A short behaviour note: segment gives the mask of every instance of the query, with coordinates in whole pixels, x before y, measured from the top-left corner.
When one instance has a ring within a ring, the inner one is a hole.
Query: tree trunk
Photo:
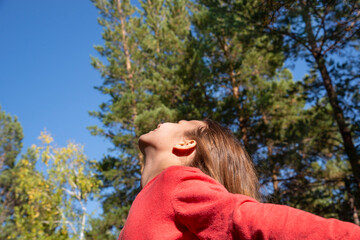
[[[304,11],[303,12],[302,17],[305,23],[305,28],[307,35],[307,41],[309,44],[312,55],[316,61],[318,70],[320,71],[324,86],[326,90],[329,101],[333,111],[333,116],[337,124],[342,137],[345,151],[351,165],[353,173],[359,189],[360,189],[360,158],[354,145],[350,129],[347,125],[345,121],[343,110],[339,104],[339,101],[330,76],[327,69],[324,56],[322,54],[322,49],[318,46],[313,32],[311,18],[309,14],[309,10],[306,2],[303,0],[299,2],[301,3]]]
[[[125,27],[126,21],[121,4],[121,0],[117,0],[117,10],[118,10],[121,27],[121,33],[124,55],[125,55],[125,59],[127,75],[127,84],[129,85],[131,93],[133,97],[131,106],[132,108],[132,116],[131,121],[134,128],[135,135],[135,139],[134,140],[138,138],[139,137],[136,132],[137,128],[135,124],[135,121],[137,117],[137,104],[135,95],[135,91],[134,76],[133,71],[131,65],[131,58],[128,43],[127,32]],[[143,169],[143,158],[139,156],[143,156],[139,153],[138,156],[138,161],[141,169]],[[138,148],[137,147],[137,141],[133,141],[134,149]]]
[[[238,108],[238,115],[239,125],[241,133],[241,140],[242,140],[244,144],[246,149],[248,149],[248,145],[247,128],[246,120],[243,115],[242,112],[242,108],[239,101],[240,96],[239,95],[239,85],[237,82],[236,77],[234,73],[234,66],[230,53],[229,47],[226,42],[226,38],[225,36],[222,40],[219,36],[218,38],[220,43],[221,43],[224,54],[226,58],[229,62],[229,71],[228,73],[230,78],[232,90],[233,97],[235,98],[237,102],[239,102],[237,106]]]
[[[355,203],[355,199],[351,192],[350,186],[350,183],[348,179],[345,179],[345,185],[348,196],[348,201],[350,206],[351,212],[352,210],[352,215],[354,223],[360,226],[360,221],[357,209]]]
[[[349,159],[355,179],[356,179],[359,188],[360,190],[360,159],[358,155],[352,139],[351,132],[350,128],[346,124],[342,108],[341,107],[337,98],[337,95],[334,88],[326,66],[324,57],[320,55],[316,59],[317,65],[322,77],[323,83],[327,92],[328,97],[333,110],[333,115],[336,121],[343,140],[345,151]]]
[[[278,170],[276,166],[275,167],[275,162],[272,155],[273,153],[273,144],[271,140],[269,140],[267,144],[268,154],[268,159],[271,171],[271,180],[273,184],[274,196],[276,196],[278,198],[279,196],[278,175]],[[280,199],[276,199],[278,200]]]
[[[266,139],[266,143],[268,152],[268,159],[271,172],[271,180],[273,184],[274,196],[276,196],[277,199],[275,200],[279,201],[278,196],[279,198],[279,191],[278,182],[279,184],[278,177],[278,171],[275,165],[275,162],[272,157],[273,153],[273,143],[272,139]],[[263,113],[262,116],[263,120],[265,125],[268,125],[268,121],[267,117],[265,113]]]
[[[123,13],[123,11],[121,7],[121,0],[117,0],[117,7],[120,17],[119,15],[121,25],[122,37],[123,48],[125,56],[127,74],[127,78],[130,89],[132,94],[134,95],[135,93],[135,88],[134,83],[133,74],[131,66],[131,60],[130,56],[128,43],[127,34],[125,27],[126,22],[125,17]],[[132,105],[133,110],[133,114],[132,119],[134,124],[137,115],[136,100],[136,98],[133,98]]]
[[[82,212],[83,210],[82,216],[81,227],[79,236],[79,240],[83,240],[85,236],[85,232],[86,220],[86,209],[82,204]]]
[[[349,201],[350,207],[352,211],[352,215],[354,220],[354,223],[360,226],[360,222],[359,217],[356,206],[355,205],[355,200],[352,194],[349,194]]]

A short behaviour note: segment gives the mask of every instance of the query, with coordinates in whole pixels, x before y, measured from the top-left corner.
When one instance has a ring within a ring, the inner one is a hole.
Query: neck
[[[172,151],[174,149],[162,149],[156,148],[152,146],[146,146],[140,149],[145,156],[144,168],[142,172],[141,182],[142,188],[152,179],[159,174],[165,169],[171,166],[182,165],[187,165],[193,158],[195,153],[194,151],[189,155],[183,156],[185,155],[178,155]]]
[[[171,152],[167,151],[165,151],[161,152],[155,149],[151,148],[145,148],[143,152],[145,160],[144,168],[142,173],[141,182],[142,187],[143,187],[156,176],[162,172],[165,169],[170,166],[175,165],[180,165],[181,161],[174,156]]]

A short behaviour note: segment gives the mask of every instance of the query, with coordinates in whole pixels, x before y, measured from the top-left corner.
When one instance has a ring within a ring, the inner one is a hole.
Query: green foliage
[[[1,158],[0,163],[0,168],[1,170],[14,167],[16,158],[20,152],[22,147],[22,141],[23,137],[22,128],[16,116],[13,117],[1,110],[1,105],[0,108],[0,154]]]
[[[352,218],[355,223],[360,224],[356,210],[360,205],[360,158],[359,143],[360,137],[358,129],[359,123],[358,115],[359,111],[357,96],[359,89],[360,78],[355,69],[358,69],[360,16],[358,10],[360,6],[358,1],[299,1],[278,1],[273,4],[268,1],[259,4],[259,8],[263,11],[260,18],[252,22],[257,26],[261,26],[265,32],[284,37],[284,48],[287,56],[304,58],[312,68],[311,77],[303,82],[304,88],[306,90],[310,106],[314,107],[313,111],[317,111],[326,115],[328,119],[324,126],[320,126],[323,131],[321,133],[314,129],[319,135],[331,140],[322,141],[316,148],[325,165],[327,161],[332,161],[335,157],[349,163],[352,172],[347,172],[340,181],[355,181],[351,185],[357,184],[357,188],[347,188],[347,194],[337,191],[335,186],[328,185],[332,190],[340,195],[353,196],[347,200],[356,204],[352,206],[352,217],[346,217],[347,221]],[[329,152],[326,161],[320,154],[325,151]],[[331,127],[324,131],[325,126]]]
[[[12,189],[13,183],[13,173],[15,165],[16,157],[20,152],[22,147],[22,143],[23,135],[21,124],[18,122],[17,118],[5,113],[0,107],[0,239],[6,239],[14,230],[14,223],[11,217],[14,212],[14,207],[20,203],[14,199],[14,193]]]
[[[95,177],[93,167],[93,162],[89,161],[83,152],[83,147],[70,142],[66,147],[60,148],[55,147],[52,143],[53,140],[49,133],[42,132],[39,138],[42,142],[41,146],[33,145],[16,165],[13,174],[14,184],[12,187],[15,193],[15,199],[22,203],[15,207],[13,218],[16,228],[7,239],[85,239],[86,220],[89,215],[87,211],[87,203],[93,195],[98,193],[101,182]],[[47,168],[44,171],[38,170],[36,165],[41,163]]]

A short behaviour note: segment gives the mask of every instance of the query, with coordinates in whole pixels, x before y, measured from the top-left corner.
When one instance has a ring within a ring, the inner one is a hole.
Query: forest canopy
[[[116,239],[125,222],[132,202],[140,190],[141,171],[144,159],[137,146],[139,136],[155,128],[159,122],[176,122],[183,119],[212,119],[229,128],[251,155],[260,179],[263,202],[282,204],[297,208],[328,218],[334,218],[359,224],[360,189],[360,1],[288,0],[284,1],[256,0],[251,1],[165,0],[132,1],[126,0],[91,0],[99,14],[98,22],[101,26],[103,43],[95,47],[100,56],[91,58],[91,64],[99,73],[100,82],[95,88],[107,97],[107,101],[100,103],[97,110],[89,112],[90,116],[99,119],[102,124],[87,127],[92,134],[107,139],[112,143],[112,149],[104,153],[104,157],[95,161],[88,159],[81,145],[71,142],[64,147],[58,147],[49,133],[45,131],[40,133],[41,144],[30,147],[21,156],[23,131],[17,118],[0,109],[0,239]],[[285,66],[285,61],[295,63],[301,61],[306,62],[309,70],[302,79],[293,79],[292,69]],[[90,200],[101,202],[102,215],[92,216],[87,207]],[[38,169],[36,164],[43,164],[45,170]]]

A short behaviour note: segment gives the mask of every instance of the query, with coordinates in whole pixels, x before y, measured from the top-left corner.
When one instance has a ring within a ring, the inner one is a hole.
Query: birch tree
[[[14,217],[16,225],[16,231],[12,234],[12,238],[17,239],[77,239],[81,240],[85,239],[85,232],[88,228],[87,219],[91,215],[88,210],[88,202],[98,191],[101,183],[95,176],[93,166],[94,162],[89,161],[85,155],[82,146],[71,142],[65,147],[55,147],[53,140],[50,134],[46,132],[42,132],[39,138],[42,143],[40,146],[33,145],[28,152],[19,162],[16,167],[16,171],[14,175],[15,181],[14,189],[16,198],[20,199],[23,203],[15,208],[15,212]],[[42,167],[42,171],[37,169]]]

